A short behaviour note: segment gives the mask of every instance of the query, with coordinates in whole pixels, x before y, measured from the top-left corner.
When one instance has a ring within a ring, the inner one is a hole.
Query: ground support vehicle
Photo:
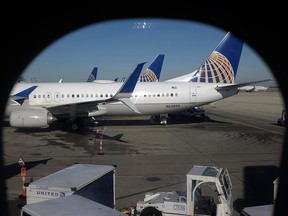
[[[168,116],[173,119],[178,120],[184,119],[189,120],[197,120],[202,119],[202,120],[206,117],[205,110],[204,111],[203,107],[193,107],[193,108],[185,110],[184,110],[177,112],[169,113]]]
[[[200,216],[231,216],[233,213],[233,209],[232,186],[229,175],[228,170],[220,167],[210,166],[203,166],[195,165],[186,175],[187,182],[186,183],[186,192],[175,191],[165,192],[155,192],[157,193],[147,192],[143,200],[137,202],[135,206],[131,208],[131,216],[177,216],[181,215]]]

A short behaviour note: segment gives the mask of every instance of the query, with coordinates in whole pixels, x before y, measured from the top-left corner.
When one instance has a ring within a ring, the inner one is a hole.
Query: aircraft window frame
[[[208,23],[208,24],[211,24],[212,23],[208,16],[208,22],[206,23],[206,19],[205,22],[202,23],[207,24]],[[190,16],[188,16],[188,19],[189,21],[196,21],[190,18]],[[164,15],[164,17],[166,17],[166,18],[172,18],[169,16],[166,15],[166,16]],[[251,24],[247,26],[247,29],[249,29],[250,26]],[[200,20],[201,20],[201,22],[205,20],[201,18]],[[184,16],[185,18],[187,18],[187,16]],[[194,18],[194,16],[191,17]],[[216,23],[219,24],[219,22]],[[227,25],[224,25],[226,27]],[[242,31],[242,32],[245,32],[245,31]],[[247,33],[244,33],[244,35]],[[166,96],[169,97],[169,95]],[[89,17],[91,19],[91,17]],[[183,18],[181,17],[181,19]],[[99,20],[97,19],[97,21]],[[222,22],[220,22],[222,24]],[[220,26],[222,26],[220,25]],[[49,98],[49,96],[48,97]],[[249,14],[248,14],[249,15]],[[167,17],[166,16],[167,16]],[[126,18],[126,17],[125,17]],[[175,17],[174,17],[175,18]],[[191,19],[191,20],[190,20]],[[102,20],[101,20],[102,21]],[[106,21],[106,20],[105,21]],[[78,23],[77,23],[78,24]],[[97,23],[98,24],[98,23]],[[213,23],[214,24],[214,23]],[[216,25],[215,25],[216,26]],[[228,25],[229,26],[229,25]],[[257,46],[256,46],[257,47]],[[43,96],[44,96],[44,95]],[[69,95],[68,95],[69,96]],[[43,97],[44,98],[44,97]],[[280,167],[281,168],[281,167]]]

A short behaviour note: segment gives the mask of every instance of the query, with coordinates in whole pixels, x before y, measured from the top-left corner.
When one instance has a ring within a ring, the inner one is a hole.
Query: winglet
[[[140,77],[139,80],[139,82],[157,82],[159,81],[161,72],[164,59],[165,55],[163,54],[159,54],[154,60],[151,64]]]
[[[98,67],[94,67],[87,80],[87,82],[94,82],[92,81],[96,80],[97,76]]]
[[[133,92],[139,77],[142,69],[144,65],[147,62],[143,62],[143,63],[138,64],[136,68],[132,74],[129,77],[123,84],[122,86],[112,99],[127,98],[129,98]]]
[[[37,86],[33,86],[31,87],[30,87],[20,92],[18,92],[18,93],[11,96],[11,99],[18,102],[18,103],[22,105],[25,99],[28,98],[30,93],[35,90],[36,87],[37,89]]]
[[[229,32],[228,32],[221,41],[218,45],[206,60],[197,70],[190,81],[193,82],[216,83],[227,83],[231,84],[235,83],[235,79],[237,74],[238,67],[241,55],[244,42],[240,40],[234,36]]]

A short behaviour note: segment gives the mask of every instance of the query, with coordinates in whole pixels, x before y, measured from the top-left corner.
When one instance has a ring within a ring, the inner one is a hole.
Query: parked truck
[[[143,200],[137,202],[136,205],[131,208],[131,216],[178,216],[182,215],[199,216],[232,216],[233,212],[232,184],[229,175],[228,170],[220,167],[210,166],[202,166],[196,165],[186,174],[186,191],[183,192],[177,191],[151,193],[153,192],[147,192]]]

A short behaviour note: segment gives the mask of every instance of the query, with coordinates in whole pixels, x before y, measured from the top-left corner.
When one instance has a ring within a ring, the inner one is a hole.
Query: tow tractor
[[[165,192],[155,192],[157,193],[147,192],[145,195],[144,200],[138,201],[135,206],[131,208],[131,216],[177,216],[181,215],[200,216],[232,216],[233,212],[232,184],[229,175],[228,170],[220,167],[210,166],[203,166],[195,165],[186,175],[187,187],[186,192],[175,191]]]

